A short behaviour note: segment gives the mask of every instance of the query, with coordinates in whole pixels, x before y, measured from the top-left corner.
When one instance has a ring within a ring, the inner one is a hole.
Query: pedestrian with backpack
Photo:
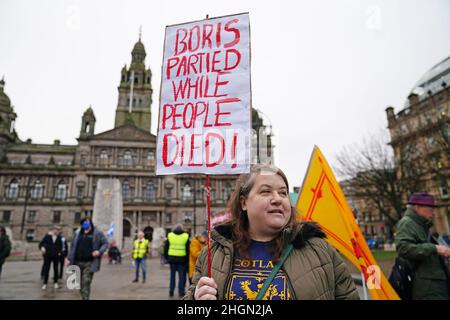
[[[407,209],[404,216],[397,224],[397,232],[395,238],[396,249],[398,253],[398,259],[393,271],[398,273],[401,277],[409,274],[411,278],[411,287],[410,298],[414,300],[450,300],[450,283],[448,266],[445,260],[450,257],[450,249],[443,245],[440,245],[436,239],[432,236],[429,229],[432,225],[432,220],[435,215],[435,201],[432,195],[424,193],[413,193],[409,199]],[[402,285],[408,288],[407,282]],[[403,264],[404,268],[400,268]]]

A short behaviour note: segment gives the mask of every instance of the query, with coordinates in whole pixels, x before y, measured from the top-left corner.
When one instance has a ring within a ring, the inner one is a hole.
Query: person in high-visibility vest
[[[135,274],[136,272],[135,278],[132,282],[139,282],[139,269],[142,269],[142,274],[143,278],[142,282],[145,283],[146,279],[146,262],[149,244],[149,240],[144,238],[144,232],[140,231],[138,233],[138,238],[134,242],[133,250],[132,255],[132,259],[134,259],[135,269]]]
[[[165,255],[170,265],[170,281],[169,296],[173,298],[175,286],[175,276],[178,271],[178,291],[180,299],[185,295],[186,275],[188,269],[189,247],[189,234],[184,231],[181,224],[177,224],[173,230],[173,231],[168,234],[166,243],[165,244]]]

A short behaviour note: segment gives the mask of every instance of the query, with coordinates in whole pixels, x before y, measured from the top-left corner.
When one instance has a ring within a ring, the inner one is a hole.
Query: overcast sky
[[[450,1],[445,0],[327,1],[260,1],[233,0],[221,1],[168,1],[78,1],[72,0],[36,1],[0,0],[0,76],[5,75],[6,90],[17,113],[16,129],[22,141],[32,137],[33,143],[52,143],[54,139],[60,139],[61,143],[75,145],[80,130],[82,114],[91,104],[97,118],[96,133],[113,129],[121,67],[131,62],[131,50],[137,39],[142,24],[142,39],[147,51],[146,63],[153,71],[152,133],[156,134],[164,30],[167,25],[202,19],[208,14],[212,17],[249,11],[251,28],[252,96],[253,106],[262,111],[273,127],[276,150],[275,162],[287,173],[291,185],[301,185],[313,146],[318,145],[331,163],[343,146],[362,141],[364,137],[378,132],[387,126],[385,108],[391,104],[397,112],[402,109],[407,96],[420,77],[435,64],[450,55]]]

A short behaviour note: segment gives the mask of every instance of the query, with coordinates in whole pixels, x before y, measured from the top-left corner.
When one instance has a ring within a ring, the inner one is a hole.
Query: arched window
[[[182,189],[182,199],[183,201],[187,201],[191,199],[192,197],[191,188],[189,183],[185,183],[184,187]]]
[[[17,179],[13,179],[10,183],[7,189],[7,192],[6,197],[9,199],[17,199],[19,194],[19,184]]]
[[[147,201],[155,201],[156,197],[156,189],[154,184],[152,181],[148,181],[146,185],[144,191],[144,199]]]
[[[44,187],[40,180],[38,179],[33,186],[31,190],[31,198],[34,199],[41,199],[43,196]]]
[[[122,184],[122,196],[124,201],[129,200],[131,195],[129,182],[128,180],[124,180]]]
[[[65,200],[67,196],[67,186],[64,180],[60,180],[57,185],[56,187],[55,198],[57,200]]]
[[[123,160],[124,166],[132,166],[132,155],[130,151],[125,151]]]

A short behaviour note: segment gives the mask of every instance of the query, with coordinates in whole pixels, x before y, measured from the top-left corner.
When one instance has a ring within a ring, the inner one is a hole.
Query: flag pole
[[[211,222],[210,201],[210,178],[208,174],[206,176],[206,181],[207,209],[207,221],[208,227],[207,225],[208,241],[207,243],[208,247],[208,277],[212,278],[210,277],[212,276],[211,271]],[[209,19],[209,14],[207,14],[205,19]]]
[[[208,222],[207,220],[208,228],[208,277],[211,277],[211,225],[210,200],[210,178],[208,174],[206,176],[206,182],[207,210],[207,216]]]

